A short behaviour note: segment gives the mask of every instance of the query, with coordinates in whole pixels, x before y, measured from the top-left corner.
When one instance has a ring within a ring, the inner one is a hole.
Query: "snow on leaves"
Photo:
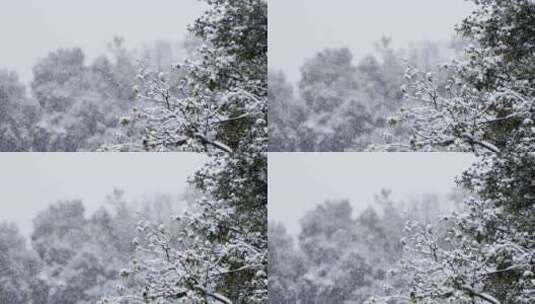
[[[479,157],[474,165],[459,178],[459,182],[474,194],[466,202],[463,212],[451,217],[452,225],[446,234],[438,236],[430,229],[409,224],[411,236],[406,239],[406,258],[401,266],[411,277],[410,284],[401,294],[402,303],[531,303],[535,301],[535,228],[534,224],[535,206],[535,129],[532,124],[535,114],[534,39],[535,35],[534,18],[535,4],[527,0],[503,1],[474,1],[478,8],[457,30],[477,44],[466,49],[466,58],[452,63],[453,75],[446,86],[438,87],[432,74],[419,72],[409,68],[406,75],[409,85],[403,88],[408,98],[420,102],[421,106],[403,111],[402,116],[409,125],[413,135],[410,144],[412,149],[428,151],[438,150],[473,152]],[[371,303],[385,303],[392,298],[372,299]]]
[[[206,152],[212,159],[191,178],[191,183],[205,195],[193,206],[194,212],[181,214],[175,218],[178,228],[167,227],[147,222],[140,223],[139,231],[144,236],[136,240],[139,254],[132,271],[133,278],[141,282],[138,287],[127,291],[124,296],[114,300],[153,301],[157,303],[263,303],[267,300],[267,159],[265,154],[267,141],[267,2],[260,0],[206,0],[210,7],[189,29],[202,43],[193,56],[180,65],[176,65],[171,73],[184,73],[178,85],[170,80],[170,74],[153,72],[141,66],[138,77],[139,84],[136,88],[140,105],[133,114],[133,120],[146,131],[142,144],[144,150]]]
[[[169,74],[152,72],[142,67],[137,76],[141,84],[135,88],[144,106],[133,116],[144,123],[146,135],[143,145],[147,150],[176,150],[197,151],[220,150],[227,152],[233,152],[249,142],[266,137],[267,120],[266,109],[267,87],[266,83],[267,65],[267,6],[265,1],[207,1],[212,7],[190,27],[190,31],[202,40],[202,44],[197,50],[196,54],[179,65],[175,65],[173,72],[185,74],[178,84],[169,81]]]

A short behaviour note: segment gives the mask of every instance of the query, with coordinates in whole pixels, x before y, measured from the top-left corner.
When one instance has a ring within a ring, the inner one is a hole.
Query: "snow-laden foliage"
[[[535,60],[533,55],[535,51],[534,4],[525,0],[521,1],[475,1],[480,7],[458,27],[459,33],[475,42],[466,49],[464,57],[442,67],[451,70],[453,75],[444,86],[437,86],[435,73],[422,72],[410,67],[405,76],[409,83],[403,89],[409,99],[418,101],[420,106],[403,110],[402,116],[409,126],[413,135],[410,144],[412,148],[420,150],[437,150],[464,151],[487,150],[498,152],[502,148],[523,146],[527,148],[533,145],[534,129]]]
[[[142,282],[137,288],[127,289],[122,297],[102,301],[151,301],[157,303],[263,303],[267,300],[267,166],[267,81],[267,2],[262,0],[219,1],[205,1],[211,6],[189,29],[202,42],[194,55],[183,63],[175,66],[173,73],[183,73],[184,77],[177,83],[169,81],[171,74],[158,73],[142,67],[139,74],[140,85],[136,87],[141,105],[135,109],[131,120],[146,130],[140,149],[155,151],[194,151],[207,153],[212,159],[191,178],[191,182],[203,195],[194,206],[194,212],[179,214],[175,220],[183,225],[176,229],[149,222],[141,222],[139,226],[141,236],[134,241],[139,251],[131,270],[124,273]]]
[[[412,148],[426,150],[474,151],[478,157],[476,163],[459,178],[459,182],[474,194],[466,202],[464,211],[451,217],[453,224],[444,242],[439,242],[431,226],[419,230],[417,224],[409,227],[413,234],[406,241],[406,264],[401,266],[411,278],[408,288],[401,293],[406,300],[402,303],[533,303],[535,299],[535,225],[535,130],[533,123],[535,112],[535,3],[525,0],[497,1],[474,1],[478,9],[459,26],[458,31],[477,43],[466,50],[466,59],[452,64],[455,74],[444,88],[437,88],[433,83],[433,74],[417,75],[409,71],[408,78],[412,80],[407,88],[407,93],[423,102],[421,107],[407,110],[405,117],[413,133]]]
[[[267,179],[265,158],[259,161],[250,158],[251,163],[244,163],[240,160],[229,155],[218,159],[197,172],[191,181],[205,194],[193,205],[192,210],[174,216],[174,223],[179,226],[169,226],[149,221],[141,221],[138,225],[139,236],[133,242],[137,249],[137,254],[131,268],[124,273],[140,283],[133,288],[127,288],[122,297],[103,300],[121,303],[126,300],[136,303],[146,301],[158,303],[265,303],[267,296],[267,213],[266,203]],[[221,168],[223,160],[226,166]],[[247,167],[250,171],[242,172]]]
[[[134,88],[142,105],[134,109],[132,120],[142,124],[146,131],[142,145],[144,149],[155,150],[207,151],[215,149],[230,152],[248,147],[254,149],[253,145],[262,145],[262,138],[266,137],[267,53],[267,6],[265,1],[207,1],[212,7],[190,27],[190,32],[201,40],[201,44],[193,55],[182,63],[174,65],[174,71],[157,73],[142,66],[138,74],[140,84]],[[172,75],[180,72],[184,75],[178,84],[168,80]]]
[[[534,224],[534,192],[535,160],[531,152],[524,157],[488,155],[483,157],[459,179],[461,183],[474,192],[474,196],[466,200],[464,210],[445,218],[445,221],[451,222],[451,228],[442,236],[438,235],[433,226],[413,223],[407,226],[409,236],[405,240],[405,254],[401,269],[406,275],[410,283],[400,295],[407,300],[401,303],[458,303],[529,303],[534,302],[535,279],[533,274],[535,257]]]

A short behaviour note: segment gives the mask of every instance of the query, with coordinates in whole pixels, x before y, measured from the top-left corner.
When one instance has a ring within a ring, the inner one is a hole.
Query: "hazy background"
[[[188,153],[25,153],[2,153],[0,160],[0,213],[0,219],[16,223],[24,235],[28,235],[32,229],[32,219],[41,210],[60,199],[82,199],[88,214],[97,209],[104,204],[106,195],[111,194],[115,188],[125,190],[125,199],[134,200],[159,194],[179,195],[187,186],[187,178],[207,160],[204,154]]]
[[[32,76],[31,68],[39,58],[45,57],[49,51],[59,48],[81,47],[90,59],[106,51],[106,44],[112,40],[114,36],[121,36],[125,38],[127,47],[135,47],[144,42],[152,42],[160,40],[177,40],[183,38],[186,33],[186,26],[202,13],[205,7],[203,2],[196,0],[155,0],[151,1],[137,0],[93,0],[89,1],[63,0],[0,0],[0,68],[8,68],[17,71],[24,82],[30,81]]]
[[[373,203],[373,198],[384,188],[392,190],[392,198],[396,199],[417,198],[425,194],[447,195],[456,187],[455,178],[475,160],[473,154],[453,153],[269,153],[269,162],[268,211],[270,220],[283,223],[291,234],[295,235],[300,232],[299,219],[308,211],[328,200],[349,199],[356,214]]]
[[[454,35],[454,25],[458,23],[471,12],[471,4],[465,0],[334,0],[329,1],[321,0],[269,0],[269,34],[268,38],[269,48],[269,66],[276,69],[283,70],[291,81],[297,81],[299,77],[299,68],[305,59],[310,57],[320,50],[329,47],[349,47],[355,56],[363,56],[373,51],[374,43],[378,41],[382,35],[392,37],[394,47],[404,47],[413,42],[419,42],[423,40],[429,40],[437,42],[448,42]]]

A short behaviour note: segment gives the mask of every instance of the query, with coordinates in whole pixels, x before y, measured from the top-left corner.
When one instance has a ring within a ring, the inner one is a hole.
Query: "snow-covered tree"
[[[135,109],[132,120],[142,125],[147,131],[139,148],[151,150],[203,151],[211,157],[210,161],[191,178],[191,183],[204,194],[190,212],[177,215],[175,220],[183,224],[179,229],[146,221],[140,222],[139,229],[143,236],[134,241],[138,248],[139,255],[130,271],[124,273],[141,281],[140,288],[127,290],[124,296],[113,300],[152,301],[159,303],[264,303],[267,297],[267,160],[265,152],[267,147],[267,4],[265,0],[208,0],[209,8],[189,29],[203,42],[192,59],[174,67],[186,75],[178,88],[172,85],[165,73],[155,73],[143,67],[139,74],[140,85],[136,89],[140,97],[140,108]]]
[[[265,1],[209,1],[211,8],[190,27],[190,31],[203,42],[195,54],[183,63],[174,65],[177,71],[156,73],[148,68],[142,67],[138,75],[140,85],[135,88],[142,106],[134,109],[132,120],[143,122],[146,132],[142,145],[145,150],[169,150],[196,151],[219,150],[231,153],[246,142],[252,142],[265,136],[267,110],[266,106],[267,90],[267,7]],[[183,73],[184,75],[179,84],[170,81],[170,73]]]
[[[412,148],[426,150],[441,150],[474,152],[478,157],[474,165],[459,178],[459,183],[472,192],[472,197],[467,199],[464,210],[448,219],[453,224],[445,239],[441,242],[432,226],[409,225],[413,236],[406,240],[408,254],[406,264],[402,266],[413,277],[403,295],[406,303],[531,303],[535,301],[535,282],[533,274],[535,267],[534,209],[535,205],[535,132],[533,125],[535,110],[535,2],[526,0],[502,1],[498,0],[474,1],[477,8],[458,28],[459,32],[474,41],[474,45],[467,48],[465,59],[453,63],[449,68],[455,71],[447,86],[440,88],[434,85],[434,74],[419,74],[409,69],[407,76],[411,81],[406,89],[409,96],[422,102],[422,106],[406,110],[404,117],[412,129],[413,137],[410,144]]]
[[[159,303],[191,302],[251,303],[264,303],[267,297],[267,214],[266,210],[267,190],[266,159],[241,159],[227,154],[215,158],[192,177],[191,182],[205,194],[189,210],[177,215],[172,223],[164,224],[151,221],[142,221],[137,225],[140,236],[132,241],[137,248],[137,254],[132,269],[124,273],[140,283],[133,288],[127,289],[122,297],[112,299],[117,301],[128,300],[134,302],[153,301]]]
[[[533,99],[535,95],[533,70],[535,71],[533,27],[533,3],[526,0],[521,1],[477,1],[478,9],[458,27],[459,33],[475,42],[466,49],[465,57],[444,65],[443,69],[450,69],[452,76],[444,87],[436,85],[437,76],[433,73],[424,73],[412,68],[407,69],[406,78],[409,84],[403,87],[407,99],[419,101],[420,106],[403,110],[402,116],[411,128],[413,136],[410,143],[411,147],[420,150],[479,151],[484,150],[497,152],[511,143],[519,144],[522,140],[527,147],[532,143],[524,139],[533,137]]]

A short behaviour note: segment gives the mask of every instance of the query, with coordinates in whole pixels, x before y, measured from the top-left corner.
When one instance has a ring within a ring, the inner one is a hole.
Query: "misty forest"
[[[360,256],[328,246],[338,238],[338,234],[330,231],[340,231],[340,238],[349,238],[345,228],[328,228],[334,221],[318,224],[318,228],[308,229],[306,217],[299,240],[300,253],[296,253],[280,229],[273,232],[281,244],[281,255],[287,254],[295,263],[289,264],[296,269],[271,270],[284,272],[281,285],[272,286],[285,296],[297,298],[303,303],[331,303],[320,298],[315,302],[306,298],[315,292],[326,292],[350,283],[352,292],[339,291],[349,302],[430,304],[441,303],[472,304],[527,304],[535,301],[535,4],[533,0],[473,0],[474,10],[456,28],[462,48],[452,61],[441,62],[436,66],[427,66],[425,59],[430,57],[433,64],[437,56],[408,56],[404,65],[396,51],[388,50],[388,38],[379,43],[380,56],[368,57],[353,65],[350,52],[343,50],[324,50],[303,65],[297,95],[292,94],[292,88],[280,73],[270,74],[270,151],[451,151],[473,153],[477,159],[471,167],[460,174],[458,182],[467,193],[460,210],[449,215],[445,226],[438,221],[430,224],[410,223],[406,226],[407,236],[400,240],[404,253],[397,263],[388,250],[373,250],[373,258],[391,259],[396,266],[391,273]],[[307,283],[294,287],[295,275],[306,275],[323,270],[326,287],[307,290]],[[343,265],[350,257],[360,260],[343,266],[340,271],[315,267],[320,259],[315,260],[316,255],[332,255],[333,265]],[[321,238],[332,233],[330,242],[317,243],[321,250],[307,248],[308,233],[317,233]],[[360,291],[360,286],[374,290],[375,276],[388,279],[382,291]],[[389,245],[388,239],[378,237],[373,246]],[[413,53],[428,54],[430,49],[425,47]],[[351,228],[351,233],[358,235],[359,229]],[[274,303],[286,303],[284,298]],[[362,236],[358,242],[366,242]]]
[[[207,10],[187,28],[191,35],[180,44],[160,43],[137,55],[124,48],[122,38],[116,38],[109,44],[110,54],[86,63],[81,48],[53,50],[35,65],[29,94],[13,72],[0,72],[0,149],[4,151],[180,151],[203,152],[210,158],[191,178],[190,182],[201,195],[195,199],[189,213],[178,213],[173,223],[160,225],[151,220],[133,224],[128,220],[134,215],[102,212],[84,218],[81,203],[65,202],[52,206],[35,220],[36,227],[29,250],[12,225],[2,225],[2,258],[0,278],[0,303],[134,303],[265,303],[267,299],[267,107],[267,4],[265,0],[206,0]],[[131,259],[134,248],[139,255]],[[141,235],[132,239],[137,230]]]
[[[429,226],[436,223],[453,210],[460,208],[464,194],[457,190],[444,197],[433,194],[427,194],[404,200],[396,200],[391,197],[391,190],[383,189],[365,209],[358,211],[353,209],[351,202],[347,200],[327,201],[315,206],[311,204],[310,209],[299,219],[300,231],[298,235],[290,235],[286,230],[284,225],[271,220],[269,226],[269,287],[271,303],[363,303],[371,297],[386,294],[385,286],[390,285],[399,288],[406,285],[408,281],[404,273],[396,268],[405,256],[403,239],[410,237],[411,231],[404,230],[405,224]],[[452,223],[443,222],[436,230],[442,234]]]
[[[207,212],[195,203],[198,199],[207,199],[196,188],[190,188],[180,196],[160,195],[135,201],[126,201],[123,190],[115,190],[104,199],[101,207],[91,214],[87,214],[82,200],[61,200],[49,205],[45,204],[33,219],[33,230],[28,238],[20,234],[16,225],[5,222],[0,223],[0,275],[1,280],[0,303],[176,303],[183,297],[182,303],[214,302],[208,298],[218,299],[222,303],[230,303],[230,298],[236,299],[244,289],[231,291],[232,287],[227,286],[220,294],[214,276],[219,276],[236,281],[246,273],[231,275],[222,271],[230,261],[215,261],[208,250],[224,250],[215,243],[208,245],[211,236],[200,232],[207,224],[199,214]],[[181,264],[172,268],[172,263],[179,260]],[[236,243],[229,251],[240,249]],[[241,262],[234,258],[233,265],[237,265]]]
[[[33,219],[33,230],[29,238],[21,234],[15,224],[4,222],[0,223],[0,252],[1,278],[0,303],[94,303],[106,296],[118,295],[118,290],[134,284],[128,280],[129,270],[136,255],[136,236],[146,245],[151,241],[134,228],[150,222],[161,223],[162,229],[175,229],[180,225],[169,220],[168,214],[190,209],[195,195],[193,191],[180,200],[168,195],[155,196],[153,201],[146,200],[140,203],[140,208],[125,200],[121,190],[116,190],[103,200],[102,207],[92,214],[87,214],[82,200],[60,200],[48,206],[43,203],[42,208]],[[181,206],[185,210],[177,210],[177,206]]]

